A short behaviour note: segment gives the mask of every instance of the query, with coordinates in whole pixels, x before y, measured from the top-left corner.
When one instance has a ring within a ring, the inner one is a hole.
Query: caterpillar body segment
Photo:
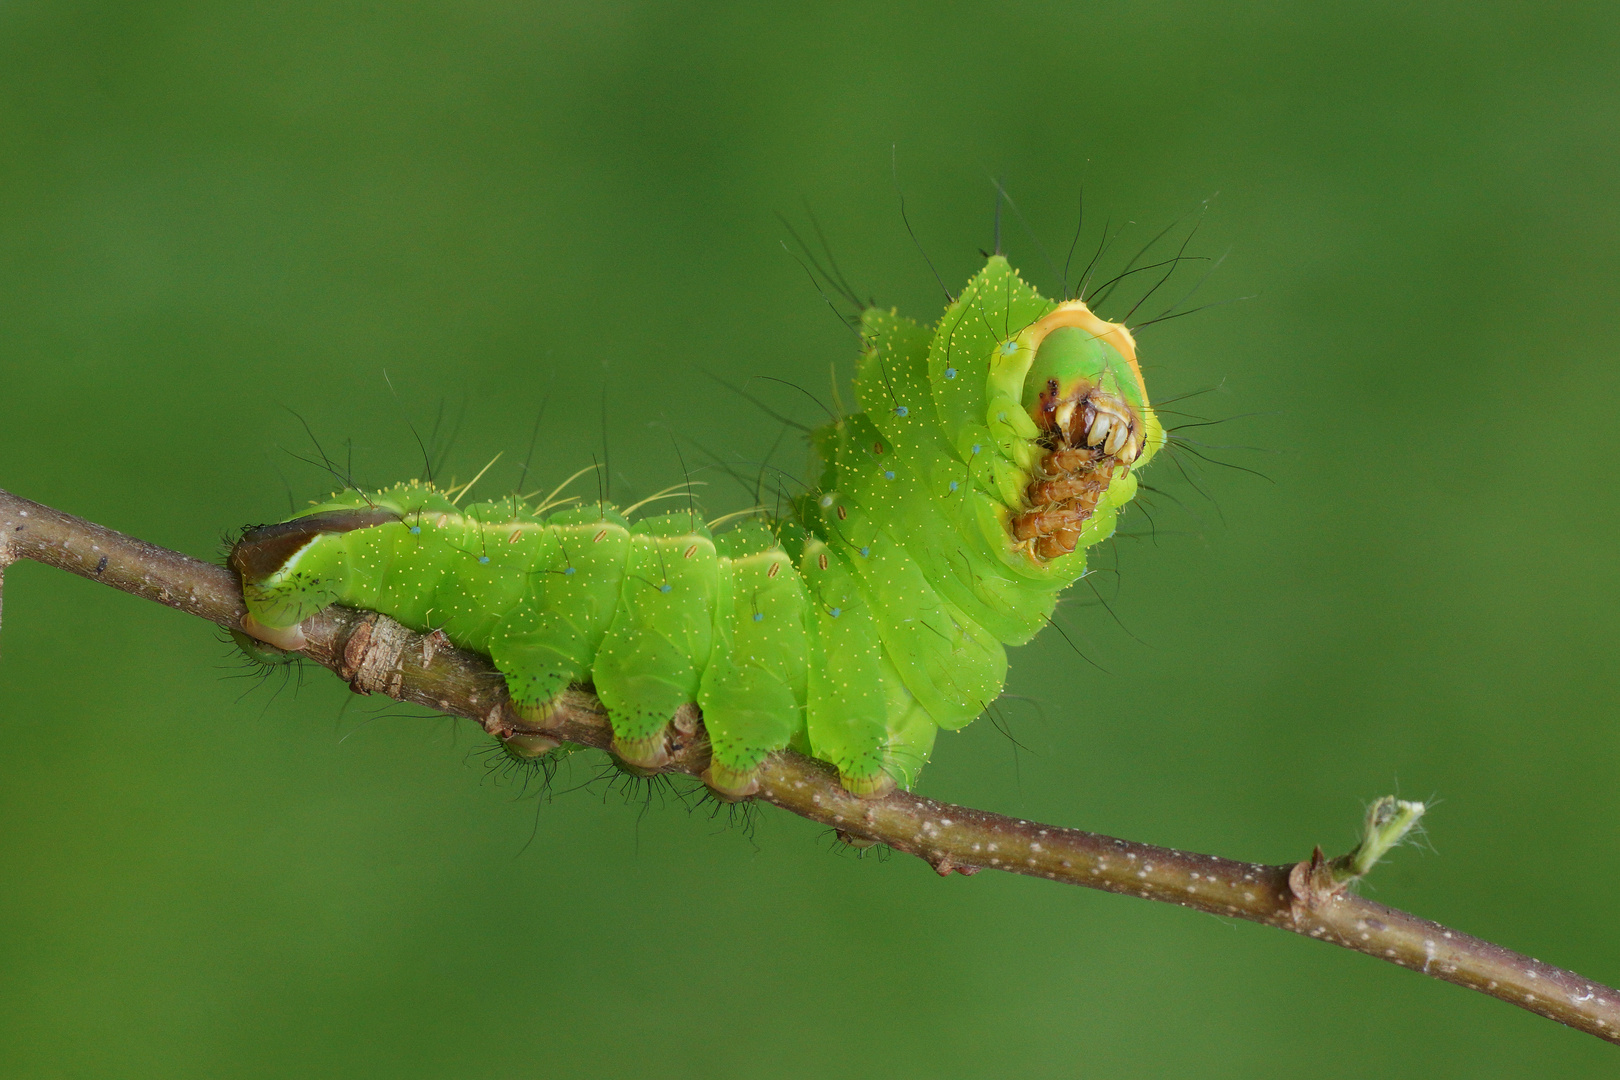
[[[803,580],[773,534],[759,522],[749,522],[717,537],[717,581],[713,652],[702,677],[697,700],[705,720],[714,756],[704,781],[728,799],[754,794],[756,769],[769,754],[789,744],[804,729],[809,659],[808,603]]]
[[[685,512],[645,519],[634,524],[618,609],[594,660],[593,681],[615,731],[615,752],[629,764],[655,769],[666,761],[662,730],[683,704],[697,701],[702,675],[709,664],[714,635],[717,582],[716,550],[709,534],[695,513]]]
[[[864,311],[855,392],[860,408],[811,434],[813,486],[785,520],[754,519],[713,536],[693,508],[631,521],[613,507],[587,505],[546,514],[515,498],[458,507],[448,493],[418,482],[372,492],[346,491],[290,521],[248,530],[231,553],[249,611],[244,630],[284,650],[302,646],[299,623],[333,602],[383,612],[417,632],[440,631],[459,646],[488,654],[503,675],[518,713],[542,724],[567,686],[591,684],[609,713],[617,756],[634,769],[656,769],[668,762],[671,726],[689,735],[700,709],[713,757],[703,779],[725,799],[755,793],[759,769],[770,755],[789,746],[833,764],[849,791],[871,797],[914,784],[939,732],[970,723],[1002,692],[1008,645],[1025,643],[1049,620],[1059,593],[1084,572],[1087,548],[1108,536],[1137,489],[1136,473],[1164,444],[1126,327],[1101,320],[1080,302],[1042,298],[998,255],[990,258],[932,330],[890,311]],[[523,753],[546,754],[553,740],[536,734]]]
[[[894,781],[884,768],[889,712],[883,664],[883,643],[856,577],[841,554],[817,537],[805,541],[798,563],[810,600],[810,658],[807,688],[806,736],[813,755],[836,766],[846,788],[859,795],[878,795],[893,787]]]
[[[957,729],[974,720],[999,693],[1005,680],[1007,661],[1002,643],[935,590],[921,566],[904,544],[889,536],[864,509],[839,493],[825,493],[816,500],[825,534],[855,578],[896,675],[940,728]]]
[[[543,557],[528,573],[529,590],[525,598],[491,634],[490,659],[504,672],[514,705],[526,719],[544,721],[556,697],[571,684],[589,681],[598,653],[619,608],[630,547],[630,525],[615,509],[601,508],[561,510],[547,520],[547,540],[539,549]]]
[[[909,319],[873,309],[863,317],[863,334],[869,343],[857,375],[857,398],[864,410],[837,427],[840,480],[849,495],[887,523],[886,532],[907,549],[939,591],[1000,640],[1015,644],[1029,640],[1044,623],[1044,613],[1021,610],[1022,596],[1009,595],[1007,590],[1022,591],[1010,576],[987,569],[995,551],[970,513],[975,482],[974,464],[983,475],[989,467],[988,441],[981,439],[981,453],[964,461],[944,435],[928,380],[929,335]]]
[[[1014,337],[1056,306],[1022,281],[1002,256],[993,256],[946,310],[930,342],[928,367],[929,379],[945,438],[958,447],[966,430],[985,424],[989,400],[993,396],[991,376],[998,351],[1007,353]]]

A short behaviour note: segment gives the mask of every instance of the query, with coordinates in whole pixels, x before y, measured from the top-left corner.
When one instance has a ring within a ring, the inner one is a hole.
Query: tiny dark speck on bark
[[[102,573],[107,567],[109,560],[107,556],[103,554],[98,561],[95,572],[98,575]]]

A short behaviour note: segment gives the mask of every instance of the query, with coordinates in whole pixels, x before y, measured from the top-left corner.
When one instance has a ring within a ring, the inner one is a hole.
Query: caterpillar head
[[[1022,403],[1045,437],[1054,444],[1093,449],[1127,468],[1144,462],[1156,449],[1163,435],[1149,429],[1157,427],[1136,358],[1134,340],[1125,325],[1103,321],[1078,300],[1063,303],[1020,335],[1019,345],[1034,353],[1023,383]]]
[[[1014,538],[1042,559],[1056,558],[1074,551],[1086,524],[1116,483],[1135,493],[1130,471],[1146,463],[1164,441],[1163,429],[1150,406],[1129,328],[1097,317],[1081,300],[1063,302],[1008,343],[1007,356],[1016,359],[1003,378],[1022,368],[1021,403],[1037,429],[1038,459],[1024,494],[1029,508],[1010,522]]]

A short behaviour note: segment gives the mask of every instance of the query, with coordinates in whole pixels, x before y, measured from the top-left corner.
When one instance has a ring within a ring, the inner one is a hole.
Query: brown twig
[[[1218,915],[1248,919],[1352,949],[1492,996],[1609,1041],[1620,1044],[1620,992],[1570,972],[1358,896],[1347,888],[1382,852],[1375,834],[1391,817],[1373,815],[1360,853],[1329,861],[1319,850],[1295,866],[1245,863],[1009,818],[902,793],[867,801],[846,793],[829,767],[797,754],[784,752],[765,765],[758,798],[834,828],[851,841],[881,843],[927,860],[941,875],[997,869],[1185,906]],[[377,614],[333,607],[304,623],[305,656],[341,674],[358,692],[377,693],[475,720],[498,737],[546,736],[606,749],[613,736],[600,702],[584,689],[570,690],[543,729],[523,722],[509,708],[503,679],[482,656],[451,647],[437,634],[420,636]],[[0,490],[0,566],[23,557],[61,568],[228,627],[237,627],[245,611],[236,579],[226,569],[143,542]],[[708,749],[699,727],[664,771],[698,775],[707,764]]]

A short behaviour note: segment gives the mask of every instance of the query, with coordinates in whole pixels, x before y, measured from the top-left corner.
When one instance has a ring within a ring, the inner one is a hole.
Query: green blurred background
[[[1109,261],[1217,195],[1190,252],[1227,258],[1199,299],[1253,298],[1143,331],[1156,396],[1219,388],[1180,407],[1227,424],[1187,432],[1270,481],[1213,465],[1192,474],[1213,502],[1160,464],[1155,538],[1122,540],[1098,582],[1124,629],[1081,588],[1063,618],[1088,664],[1051,633],[1017,653],[1005,716],[1023,751],[985,722],[943,740],[922,790],[940,798],[1197,850],[1278,862],[1349,844],[1364,800],[1385,792],[1438,800],[1426,849],[1401,851],[1376,875],[1374,896],[1602,979],[1620,981],[1620,723],[1616,723],[1620,195],[1620,15],[1612,4],[923,4],[103,3],[0,3],[0,486],[186,552],[217,557],[223,533],[329,490],[293,410],[368,483],[414,475],[417,429],[465,413],[445,469],[466,479],[499,450],[494,489],[510,488],[549,388],[536,469],[559,480],[609,441],[617,495],[639,497],[681,478],[676,456],[759,460],[781,428],[704,377],[772,374],[827,400],[829,363],[848,376],[853,345],[781,245],[808,200],[860,289],[931,320],[940,292],[899,221],[891,153],[919,239],[954,288],[991,244],[992,177],[1003,177],[1031,227],[1007,219],[1008,249],[1040,285],[1056,287],[1031,233],[1061,260],[1084,184],[1089,252],[1105,220],[1132,224]],[[767,810],[752,829],[595,785],[545,802],[494,772],[469,726],[363,702],[318,669],[300,686],[253,682],[207,626],[27,563],[8,574],[0,697],[0,1074],[7,1077],[1054,1076],[1568,1077],[1614,1075],[1614,1049],[1493,1001],[1307,940],[1158,905],[995,874],[939,881],[921,862],[840,855],[819,827]],[[818,408],[792,389],[754,383],[773,408],[813,422]],[[713,512],[747,506],[745,493],[711,471]]]

